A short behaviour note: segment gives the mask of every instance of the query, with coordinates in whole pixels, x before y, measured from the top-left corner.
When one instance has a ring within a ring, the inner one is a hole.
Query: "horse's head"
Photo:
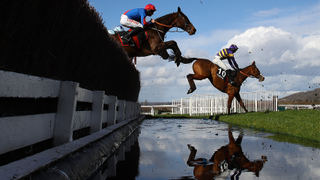
[[[191,35],[195,34],[196,30],[196,29],[193,25],[189,20],[187,16],[181,11],[180,7],[178,7],[178,13],[177,11],[178,16],[177,17],[176,26],[180,28],[189,33],[189,35]]]
[[[249,66],[250,68],[250,69],[248,73],[247,73],[248,75],[256,78],[259,79],[259,83],[260,82],[264,81],[265,77],[261,74],[259,69],[256,67],[255,62],[255,61]]]

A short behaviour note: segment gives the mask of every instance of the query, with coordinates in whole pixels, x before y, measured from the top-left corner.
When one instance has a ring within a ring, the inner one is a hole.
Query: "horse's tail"
[[[182,56],[180,60],[181,63],[188,64],[198,59],[196,58],[187,58]]]
[[[181,56],[180,61],[180,62],[184,64],[188,64],[198,59],[196,58],[189,58]],[[169,61],[175,61],[176,57],[175,55],[171,55],[169,58]]]

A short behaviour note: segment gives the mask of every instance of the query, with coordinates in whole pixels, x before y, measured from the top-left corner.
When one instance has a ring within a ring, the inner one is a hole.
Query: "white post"
[[[135,117],[136,113],[135,111],[136,109],[136,103],[135,102],[131,102],[131,111],[130,116],[131,118]]]
[[[130,101],[126,101],[125,104],[124,114],[124,118],[125,120],[130,118],[131,114],[131,102]]]
[[[103,113],[104,99],[104,91],[94,91],[93,94],[92,110],[90,126],[90,134],[101,130],[102,128],[102,117]]]
[[[189,99],[189,113],[191,117],[192,115],[192,95]]]
[[[180,101],[180,114],[181,114],[185,113],[183,111],[183,98],[181,98]]]
[[[132,102],[128,101],[126,101],[126,107],[125,114],[126,112],[125,117],[125,119],[128,119],[132,117],[132,110],[133,112],[132,107]]]
[[[278,96],[277,95],[273,95],[273,111],[277,111],[278,109],[277,104],[278,106]]]
[[[112,96],[108,96],[107,101],[108,106],[107,115],[107,126],[110,126],[115,124],[117,115],[116,106],[117,108],[117,98],[118,97],[110,95]]]
[[[214,100],[210,99],[210,109],[211,107],[210,112],[211,117],[213,114],[213,101]]]
[[[234,98],[232,102],[233,103],[234,113],[238,112],[237,111],[237,107],[235,106],[237,106],[237,102]]]
[[[154,108],[151,106],[151,113],[154,117],[155,113]]]
[[[116,121],[118,123],[122,122],[125,118],[126,100],[125,102],[125,100],[118,100],[117,103],[118,109]]]
[[[130,118],[133,118],[135,115],[135,103],[134,102],[130,102],[131,106],[130,104],[131,111],[130,114]]]
[[[257,97],[255,100],[255,112],[259,111],[258,110],[258,106]]]
[[[59,98],[56,116],[55,127],[54,131],[53,142],[54,146],[55,146],[66,143],[72,141],[73,131],[73,117],[76,109],[77,97],[79,85],[79,83],[71,82],[67,82],[63,81],[65,82],[61,82],[60,89]]]

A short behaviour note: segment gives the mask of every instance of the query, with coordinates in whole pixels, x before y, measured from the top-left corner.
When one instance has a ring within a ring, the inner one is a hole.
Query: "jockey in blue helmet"
[[[141,31],[142,31],[144,26],[149,26],[156,22],[155,21],[154,19],[151,19],[151,22],[148,22],[145,20],[146,16],[152,16],[154,12],[156,10],[155,6],[151,4],[148,4],[144,7],[146,8],[138,8],[126,11],[125,13],[121,15],[120,23],[124,26],[133,29],[129,33],[122,37],[123,38],[127,40],[130,40],[131,37],[137,34]]]
[[[235,61],[234,54],[238,49],[238,47],[234,44],[233,44],[228,48],[222,49],[222,50],[218,52],[213,60],[213,63],[216,64],[227,72],[227,76],[228,76],[232,85],[234,82],[233,77],[231,77],[231,72],[229,69],[222,61],[223,60],[227,59],[230,65],[234,70],[238,70],[239,68],[237,62]]]

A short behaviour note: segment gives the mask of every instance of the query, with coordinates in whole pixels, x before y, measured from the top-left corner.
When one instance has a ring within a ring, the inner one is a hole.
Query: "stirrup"
[[[129,42],[131,39],[131,37],[121,36],[121,39],[125,40]]]
[[[238,84],[234,81],[230,80],[230,84],[234,86]]]

